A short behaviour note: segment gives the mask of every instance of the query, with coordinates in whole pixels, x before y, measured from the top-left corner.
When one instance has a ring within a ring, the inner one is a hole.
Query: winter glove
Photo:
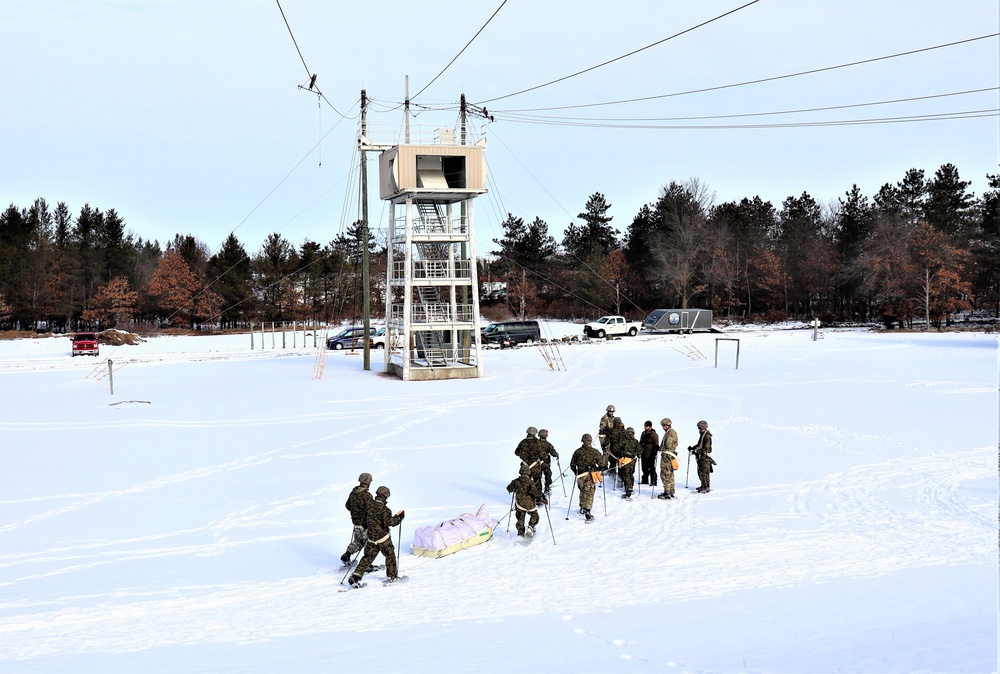
[[[405,512],[404,510],[400,510],[397,514],[397,516],[399,520],[399,522],[402,522],[405,516]]]

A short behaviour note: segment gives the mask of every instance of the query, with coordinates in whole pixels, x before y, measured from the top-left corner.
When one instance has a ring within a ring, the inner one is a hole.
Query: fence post
[[[254,342],[254,326],[253,322],[250,322],[250,335],[251,347],[251,351],[253,351],[255,347]]]
[[[110,390],[110,394],[112,395],[114,394],[113,385],[113,361],[110,359],[108,359],[108,367]]]
[[[286,323],[287,322],[283,321],[282,326],[282,349],[284,350],[286,347]]]

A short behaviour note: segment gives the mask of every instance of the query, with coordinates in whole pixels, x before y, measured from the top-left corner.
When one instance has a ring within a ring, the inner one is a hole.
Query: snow
[[[0,672],[311,672],[330,671],[485,672],[989,672],[998,670],[998,337],[982,333],[898,334],[853,330],[774,330],[744,329],[724,335],[647,336],[559,346],[565,369],[550,369],[537,346],[487,351],[483,379],[407,383],[382,375],[381,352],[373,352],[371,372],[351,352],[327,352],[322,378],[316,379],[317,350],[268,337],[251,352],[249,336],[156,337],[136,346],[102,347],[101,358],[70,357],[68,338],[0,341],[0,427],[5,459],[0,485]],[[682,453],[676,501],[653,500],[647,486],[629,503],[610,490],[594,502],[595,523],[586,526],[557,483],[550,514],[527,547],[502,525],[492,541],[437,560],[407,554],[414,529],[486,507],[499,520],[511,504],[504,487],[518,472],[514,449],[528,425],[547,428],[565,469],[582,433],[593,433],[609,402],[629,427],[671,416],[682,448],[695,442],[697,420],[709,420],[717,463],[709,495],[685,490],[686,453]],[[351,537],[345,498],[365,470],[391,489],[390,509],[405,509],[400,567],[410,582],[384,588],[376,571],[364,590],[340,593],[340,557]],[[543,334],[578,334],[581,326],[546,322]],[[114,392],[95,366],[109,356],[114,361]]]

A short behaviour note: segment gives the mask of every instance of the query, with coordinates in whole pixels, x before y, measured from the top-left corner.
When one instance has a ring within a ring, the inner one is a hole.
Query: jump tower
[[[408,127],[405,144],[376,145],[363,136],[360,140],[361,149],[379,151],[380,198],[389,202],[387,258],[385,371],[406,380],[432,380],[481,377],[483,373],[479,324],[479,304],[474,229],[473,200],[485,191],[484,146],[456,144],[454,130],[440,129],[419,135],[419,143],[411,143]]]

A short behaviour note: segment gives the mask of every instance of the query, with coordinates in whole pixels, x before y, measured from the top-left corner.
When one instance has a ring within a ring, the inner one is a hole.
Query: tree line
[[[103,211],[86,203],[74,217],[64,201],[51,208],[43,197],[27,207],[8,206],[0,215],[0,329],[67,331],[124,327],[240,328],[255,322],[306,320],[328,322],[357,318],[361,307],[360,267],[362,255],[360,222],[325,245],[307,239],[297,248],[278,233],[269,234],[258,251],[250,255],[235,235],[231,233],[215,253],[192,235],[177,235],[164,246],[126,231],[126,223],[114,208]],[[375,237],[369,236],[369,252],[376,250]],[[373,266],[378,273],[379,256],[373,255]]]
[[[594,193],[559,243],[548,233],[548,225],[538,217],[530,223],[508,214],[493,254],[498,258],[484,273],[507,282],[506,302],[513,314],[572,317],[614,312],[640,318],[653,308],[706,308],[729,320],[758,321],[819,318],[825,322],[882,322],[888,327],[944,324],[961,312],[1000,317],[1000,175],[987,175],[989,190],[977,199],[952,163],[942,165],[929,179],[921,169],[909,169],[898,183],[887,183],[869,198],[855,185],[832,204],[823,205],[807,193],[788,197],[778,206],[756,197],[716,204],[708,187],[696,179],[664,185],[656,200],[641,207],[622,236],[611,226],[610,205],[602,193]]]
[[[594,193],[559,241],[549,234],[547,222],[537,217],[530,223],[508,214],[490,257],[479,260],[479,281],[505,282],[506,294],[484,296],[484,308],[498,301],[492,312],[570,319],[613,313],[639,318],[655,308],[709,308],[721,318],[751,322],[819,318],[825,322],[881,321],[888,326],[941,325],[960,312],[1000,317],[1000,175],[987,175],[989,191],[977,198],[952,164],[942,165],[929,179],[923,170],[909,169],[898,183],[887,183],[869,198],[856,186],[826,206],[807,193],[786,198],[778,207],[757,197],[716,204],[709,188],[696,179],[664,185],[655,201],[642,206],[622,235],[611,225],[610,204],[602,193]],[[67,331],[128,325],[239,328],[254,322],[309,320],[323,322],[358,321],[361,315],[362,223],[356,222],[326,245],[307,239],[297,247],[275,232],[251,255],[232,233],[214,253],[194,236],[178,234],[165,245],[133,235],[118,212],[84,205],[74,217],[63,201],[52,208],[40,197],[27,208],[10,204],[0,215],[0,328]],[[370,233],[372,314],[384,317],[385,246]]]

